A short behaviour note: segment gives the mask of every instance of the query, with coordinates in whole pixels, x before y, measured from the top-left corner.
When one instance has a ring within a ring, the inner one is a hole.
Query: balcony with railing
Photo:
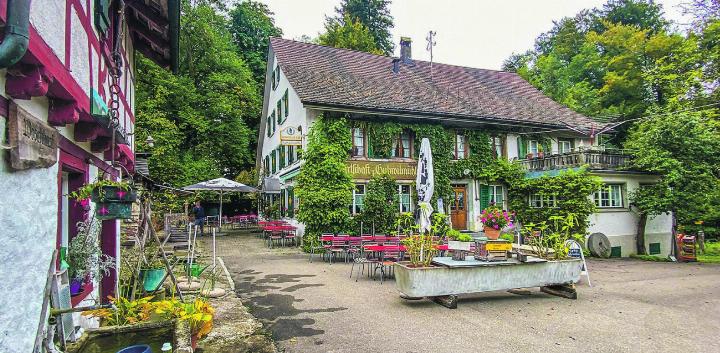
[[[608,170],[629,169],[632,156],[622,150],[613,150],[607,149],[603,150],[589,149],[582,149],[560,154],[547,155],[539,157],[524,159],[520,161],[522,166],[528,171],[538,171],[568,169],[587,165],[589,169],[604,170]]]

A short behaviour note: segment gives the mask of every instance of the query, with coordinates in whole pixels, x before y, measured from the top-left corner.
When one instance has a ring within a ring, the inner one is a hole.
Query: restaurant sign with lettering
[[[393,179],[398,180],[414,180],[416,177],[417,162],[383,161],[350,160],[347,163],[347,170],[353,179],[370,179],[376,175],[387,174]]]
[[[10,151],[10,160],[12,168],[18,170],[33,168],[46,168],[54,165],[57,161],[57,151],[59,138],[59,134],[57,130],[29,113],[12,102],[10,105],[8,121],[8,127]]]

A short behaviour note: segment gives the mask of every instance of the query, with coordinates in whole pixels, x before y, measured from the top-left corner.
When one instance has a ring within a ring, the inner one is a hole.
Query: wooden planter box
[[[582,264],[581,259],[567,259],[567,260],[526,263],[489,263],[477,266],[457,267],[438,266],[417,268],[409,267],[409,263],[395,263],[396,289],[405,296],[413,298],[447,296],[453,296],[463,294],[531,287],[543,287],[576,283],[580,280]]]

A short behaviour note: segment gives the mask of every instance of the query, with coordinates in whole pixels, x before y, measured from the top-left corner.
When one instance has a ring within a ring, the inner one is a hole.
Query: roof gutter
[[[0,69],[8,68],[18,62],[25,54],[27,50],[29,41],[29,20],[30,4],[31,0],[8,0],[7,5],[7,20],[5,24],[5,35],[3,40],[0,44]]]

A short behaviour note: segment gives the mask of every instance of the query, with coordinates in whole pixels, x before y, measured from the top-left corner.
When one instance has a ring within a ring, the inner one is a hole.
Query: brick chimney
[[[407,37],[401,37],[400,42],[400,58],[402,62],[406,64],[411,64],[412,62],[411,49],[411,42],[412,42],[411,38]]]

